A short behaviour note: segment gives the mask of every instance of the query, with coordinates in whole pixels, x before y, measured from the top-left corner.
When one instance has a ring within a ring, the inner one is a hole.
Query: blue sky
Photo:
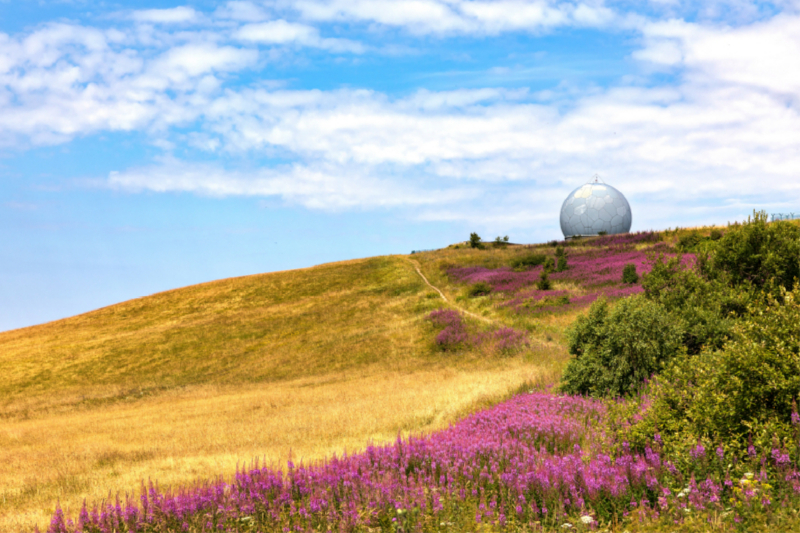
[[[466,239],[473,230],[488,238],[508,234],[513,242],[539,242],[560,237],[558,213],[565,195],[597,174],[625,193],[633,209],[633,231],[741,220],[757,208],[771,212],[800,211],[800,2],[535,0],[328,0],[199,2],[0,1],[0,331],[40,323],[168,289],[220,278],[309,266],[330,261],[438,247]]]

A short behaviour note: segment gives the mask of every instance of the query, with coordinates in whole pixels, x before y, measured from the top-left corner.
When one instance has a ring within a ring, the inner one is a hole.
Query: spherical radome
[[[608,234],[617,234],[629,232],[632,222],[632,215],[630,207],[624,196],[616,189],[604,183],[592,182],[579,187],[568,196],[562,205],[560,217],[560,225],[565,238],[569,238],[577,236],[592,236],[604,231]]]

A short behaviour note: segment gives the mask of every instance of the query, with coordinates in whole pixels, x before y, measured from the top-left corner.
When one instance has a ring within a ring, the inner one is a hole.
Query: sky
[[[530,243],[562,238],[557,217],[564,198],[596,174],[624,193],[632,207],[634,231],[743,221],[754,210],[800,212],[800,1],[427,0],[101,1],[0,0],[0,331],[34,325],[165,290],[216,279],[311,266],[320,263],[442,247],[478,233],[486,240],[508,235],[512,242]]]

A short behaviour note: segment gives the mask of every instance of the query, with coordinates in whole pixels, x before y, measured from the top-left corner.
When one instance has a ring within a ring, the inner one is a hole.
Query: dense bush
[[[680,327],[689,356],[677,358],[657,381],[652,390],[653,404],[646,418],[632,429],[631,441],[650,438],[655,433],[661,433],[676,450],[687,450],[699,440],[717,443],[742,455],[752,439],[760,445],[780,449],[783,438],[797,439],[797,427],[792,427],[793,403],[800,393],[800,288],[793,287],[800,272],[800,228],[783,221],[768,223],[765,213],[756,213],[747,223],[730,227],[724,234],[706,241],[708,253],[699,255],[697,271],[680,268],[680,259],[658,260],[643,282],[646,297],[662,305]]]
[[[638,283],[639,277],[636,271],[636,266],[632,263],[627,263],[623,269],[622,276],[622,282],[628,284],[633,284]]]
[[[648,299],[661,304],[678,324],[683,334],[683,343],[687,349],[687,353],[691,355],[700,353],[704,349],[720,349],[730,334],[736,320],[744,314],[748,304],[753,299],[753,291],[748,287],[733,287],[718,280],[709,280],[694,270],[684,267],[680,256],[666,259],[662,256],[655,259],[651,271],[642,278],[642,286]]]
[[[701,266],[705,275],[717,279],[722,279],[734,285],[747,283],[759,288],[763,288],[770,284],[791,288],[796,278],[800,278],[800,227],[788,221],[779,221],[768,223],[766,212],[755,212],[747,223],[731,227],[715,244],[715,247],[707,261],[703,262]]]
[[[641,383],[653,374],[661,371],[665,364],[684,351],[682,344],[682,331],[662,306],[641,296],[635,296],[620,301],[612,310],[604,299],[596,301],[590,308],[588,315],[578,318],[567,332],[569,352],[575,356],[566,367],[562,378],[561,391],[572,394],[608,395],[615,396],[625,395],[637,389]]]
[[[749,439],[755,439],[760,446],[774,446],[773,438],[787,438],[793,435],[792,423],[793,403],[800,394],[800,289],[796,288],[793,292],[783,293],[781,298],[770,297],[753,305],[746,319],[738,322],[733,330],[733,338],[722,350],[706,352],[698,356],[677,361],[664,375],[654,392],[654,403],[642,425],[677,441],[691,441],[699,438],[724,442],[729,446],[742,450]]]
[[[694,250],[697,245],[701,242],[702,238],[697,231],[693,231],[679,237],[677,245],[678,250],[685,252],[689,252]]]
[[[529,253],[527,254],[513,258],[510,262],[510,266],[517,270],[523,270],[544,264],[547,258],[544,254]]]

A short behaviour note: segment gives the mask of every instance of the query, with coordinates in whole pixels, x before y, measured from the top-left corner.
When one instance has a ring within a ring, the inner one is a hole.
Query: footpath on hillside
[[[465,314],[494,326],[506,327],[506,325],[501,321],[476,314],[449,300],[442,290],[432,284],[422,272],[418,263],[414,260],[410,258],[406,258],[412,265],[418,274],[427,285],[439,294],[443,301],[452,307]],[[554,346],[557,344],[549,340],[544,340],[540,338],[536,338],[536,341],[542,346]]]
[[[437,292],[444,301],[450,305],[456,308],[463,313],[475,318],[491,324],[498,324],[499,322],[495,320],[476,314],[467,310],[453,302],[449,301],[445,294],[438,288],[432,284],[428,280],[421,270],[418,263],[412,259],[408,258],[409,261],[419,275],[427,285]]]

